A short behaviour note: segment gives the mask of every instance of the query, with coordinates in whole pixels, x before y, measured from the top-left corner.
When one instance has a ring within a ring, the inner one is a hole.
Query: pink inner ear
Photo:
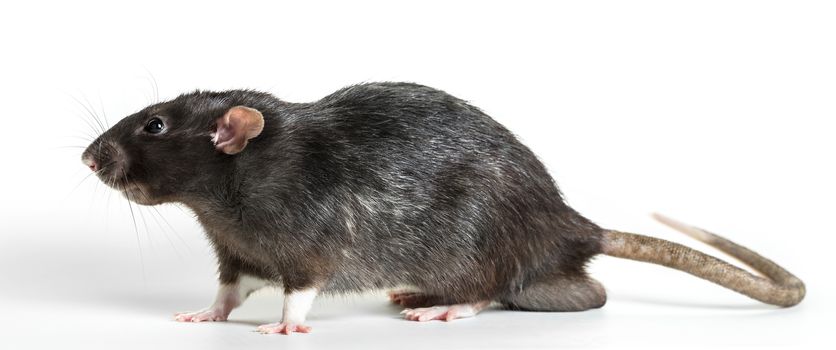
[[[236,154],[245,148],[249,139],[251,139],[259,135],[263,129],[264,123],[262,114],[257,110],[243,106],[237,106],[231,108],[227,113],[216,121],[216,131],[213,137],[213,141],[217,149],[228,154]]]
[[[231,142],[234,137],[234,131],[229,121],[228,115],[226,115],[219,119],[217,123],[217,129],[213,137],[213,141],[216,146],[221,147],[225,144]]]

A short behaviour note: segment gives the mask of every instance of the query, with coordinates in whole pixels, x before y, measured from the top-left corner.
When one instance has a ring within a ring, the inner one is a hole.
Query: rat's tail
[[[805,287],[802,281],[780,266],[752,251],[722,237],[701,229],[684,224],[654,213],[654,218],[663,223],[694,238],[717,248],[746,264],[766,277],[757,276],[724,261],[679,244],[647,236],[611,230],[606,232],[602,251],[606,255],[662,265],[689,273],[765,303],[785,307],[795,306],[805,297]]]

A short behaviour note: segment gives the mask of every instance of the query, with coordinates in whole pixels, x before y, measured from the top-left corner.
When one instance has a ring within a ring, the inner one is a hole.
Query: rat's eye
[[[162,120],[158,118],[152,118],[146,125],[144,129],[144,131],[152,134],[158,134],[162,132],[164,128],[164,124]]]

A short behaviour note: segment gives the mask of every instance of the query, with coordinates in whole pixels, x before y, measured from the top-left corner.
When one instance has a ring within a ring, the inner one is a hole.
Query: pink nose
[[[83,163],[88,166],[91,170],[91,171],[95,172],[99,170],[97,163],[93,159],[89,157],[86,157],[82,159]]]

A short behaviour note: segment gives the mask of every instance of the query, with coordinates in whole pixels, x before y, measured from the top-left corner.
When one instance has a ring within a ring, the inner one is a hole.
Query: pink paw
[[[462,304],[438,306],[423,308],[406,309],[401,312],[407,320],[417,321],[421,322],[435,320],[439,320],[450,321],[455,319],[472,317],[479,313],[483,308],[487,306],[490,302],[478,302],[480,303],[468,304]]]
[[[226,321],[229,313],[225,313],[221,310],[209,309],[195,312],[186,312],[176,313],[174,317],[176,321],[185,322],[194,322],[217,321]]]
[[[303,325],[299,325],[291,323],[278,322],[276,323],[267,324],[257,327],[257,331],[263,334],[274,334],[279,333],[289,335],[295,332],[298,333],[308,333],[311,331],[311,327]]]

